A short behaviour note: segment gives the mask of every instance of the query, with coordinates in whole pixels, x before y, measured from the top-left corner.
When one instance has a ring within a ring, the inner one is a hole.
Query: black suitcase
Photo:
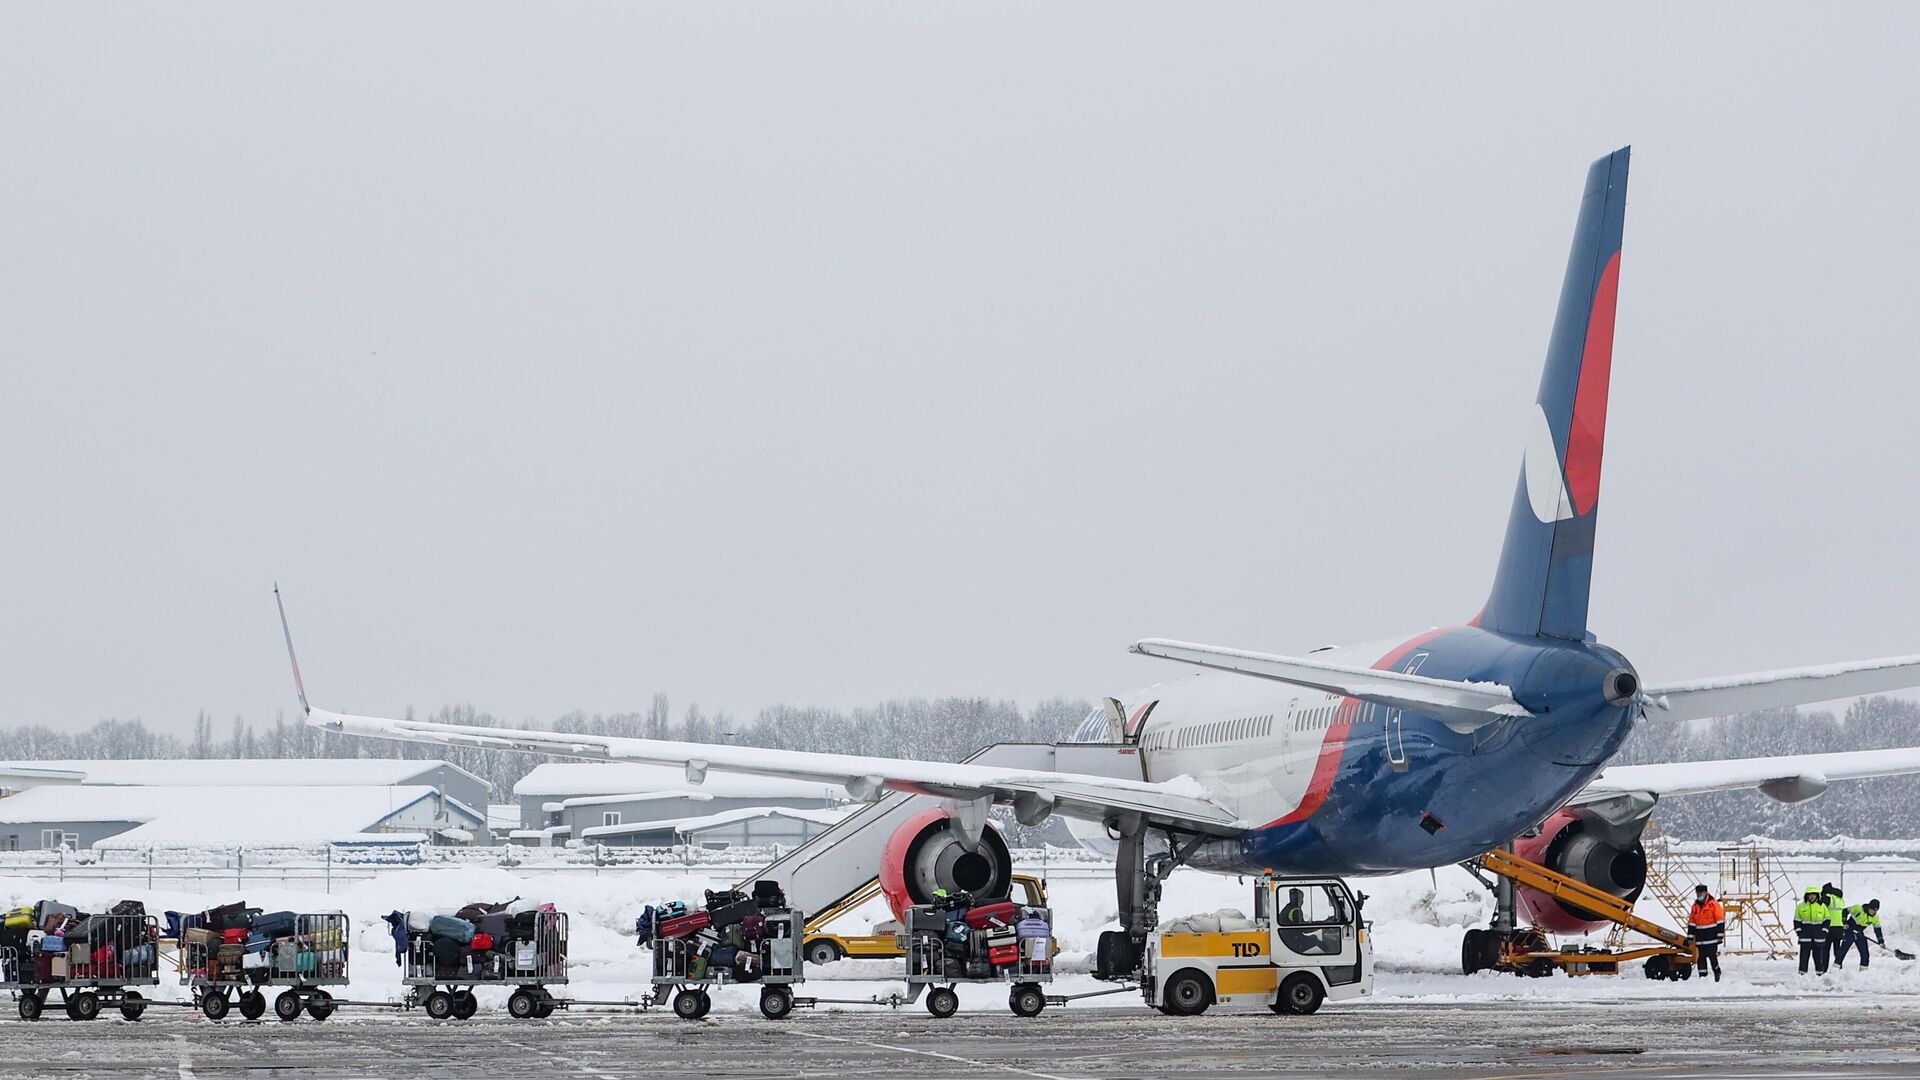
[[[509,916],[509,925],[512,937],[525,941],[534,941],[537,937],[539,926],[540,911],[526,911]]]
[[[143,902],[135,900],[125,900],[114,905],[110,910],[110,914],[128,916],[144,917],[146,913]]]
[[[270,939],[291,936],[295,931],[297,920],[295,913],[288,911],[282,911],[257,915],[252,921],[249,927],[250,931]]]
[[[705,892],[706,909],[710,912],[739,902],[748,899],[747,895],[736,888],[720,891],[709,890]]]
[[[712,927],[721,928],[735,925],[750,916],[759,914],[760,905],[752,899],[744,897],[718,906],[711,906],[708,910]]]
[[[753,888],[753,898],[762,909],[785,908],[787,903],[782,887],[777,881],[767,880],[755,881]]]
[[[944,934],[950,921],[943,912],[922,907],[909,908],[907,928],[911,933],[921,933]]]
[[[497,947],[511,936],[509,932],[509,917],[503,913],[496,912],[482,915],[475,921],[477,932],[490,935],[495,941]]]
[[[467,952],[466,947],[454,939],[446,938],[436,938],[431,940],[437,979],[452,979],[458,976],[462,967],[462,962]]]

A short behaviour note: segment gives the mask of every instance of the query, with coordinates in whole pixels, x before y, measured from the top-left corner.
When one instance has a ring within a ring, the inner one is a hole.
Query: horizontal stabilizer
[[[1494,683],[1468,683],[1178,641],[1148,638],[1131,646],[1134,653],[1275,681],[1430,716],[1459,731],[1468,731],[1503,719],[1530,716],[1530,712],[1514,700],[1510,688]]]
[[[1645,687],[1646,696],[1656,713],[1667,719],[1687,720],[1815,703],[1920,686],[1920,656],[1906,656],[1755,673]]]
[[[1831,782],[1920,773],[1920,747],[1754,758],[1607,767],[1574,801],[1579,802],[1623,792],[1642,791],[1664,797],[1756,788],[1779,802],[1800,802],[1823,793]]]

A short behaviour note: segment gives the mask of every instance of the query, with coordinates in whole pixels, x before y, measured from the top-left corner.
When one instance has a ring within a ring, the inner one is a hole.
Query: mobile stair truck
[[[1277,1014],[1312,1014],[1324,1001],[1357,998],[1371,993],[1374,974],[1370,933],[1361,913],[1364,896],[1355,896],[1339,878],[1260,878],[1255,887],[1253,919],[1243,921],[1204,916],[1167,923],[1147,937],[1142,963],[1142,988],[1147,1004],[1169,1015],[1194,1016],[1213,1006],[1264,1005]]]
[[[303,1012],[317,1021],[328,1019],[338,1005],[328,988],[348,985],[349,919],[341,912],[274,912],[251,917],[246,925],[221,930],[205,923],[203,915],[178,931],[180,944],[180,984],[189,988],[194,1003],[208,1020],[223,1020],[236,1005],[246,1020],[258,1020],[267,1010],[266,990],[280,988],[272,1003],[273,1014],[283,1021],[297,1020]]]
[[[150,1004],[134,987],[158,986],[157,921],[140,911],[83,916],[69,906],[44,902],[32,908],[8,912],[8,933],[0,941],[0,989],[13,992],[21,1019],[38,1020],[52,994],[58,992],[68,1018],[81,1021],[97,1019],[104,1007],[116,1007],[126,1020],[138,1020]],[[122,908],[138,909],[131,902]],[[29,919],[32,926],[17,924]]]

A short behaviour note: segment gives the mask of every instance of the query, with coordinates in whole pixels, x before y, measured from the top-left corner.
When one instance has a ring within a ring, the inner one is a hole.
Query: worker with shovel
[[[1879,913],[1881,903],[1877,898],[1864,903],[1847,908],[1844,913],[1844,930],[1834,958],[1835,968],[1841,966],[1849,950],[1857,945],[1862,971],[1869,966],[1870,954],[1866,938],[1866,929],[1871,928],[1878,945],[1884,948],[1885,944]]]

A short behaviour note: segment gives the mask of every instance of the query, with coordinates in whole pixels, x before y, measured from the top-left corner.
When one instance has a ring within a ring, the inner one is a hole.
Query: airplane
[[[962,764],[347,716],[310,706],[293,658],[299,700],[311,725],[351,735],[679,766],[696,782],[710,770],[827,781],[870,803],[900,792],[941,800],[941,808],[914,817],[889,844],[880,875],[897,910],[942,885],[992,886],[994,861],[926,853],[997,855],[1008,873],[1004,842],[980,823],[988,804],[1007,804],[1029,826],[1059,814],[1081,838],[1114,850],[1122,930],[1135,949],[1152,927],[1159,882],[1177,864],[1225,874],[1366,875],[1445,867],[1503,848],[1624,898],[1637,897],[1646,875],[1641,833],[1660,798],[1750,788],[1787,803],[1818,796],[1833,781],[1920,772],[1920,747],[1678,764],[1608,766],[1638,721],[1680,721],[1920,686],[1920,655],[1685,681],[1645,682],[1627,657],[1596,639],[1588,624],[1630,148],[1595,161],[1588,172],[1501,553],[1485,607],[1462,624],[1295,656],[1160,639],[1139,640],[1131,651],[1197,670],[1121,698],[1108,698],[1075,733],[1074,743],[1123,747],[1126,768],[1081,772],[992,763],[992,755]],[[1562,933],[1595,928],[1592,916],[1541,895],[1521,898],[1540,927]],[[1470,931],[1462,955],[1469,972],[1491,937]],[[1512,932],[1512,913],[1496,910],[1494,933]]]

